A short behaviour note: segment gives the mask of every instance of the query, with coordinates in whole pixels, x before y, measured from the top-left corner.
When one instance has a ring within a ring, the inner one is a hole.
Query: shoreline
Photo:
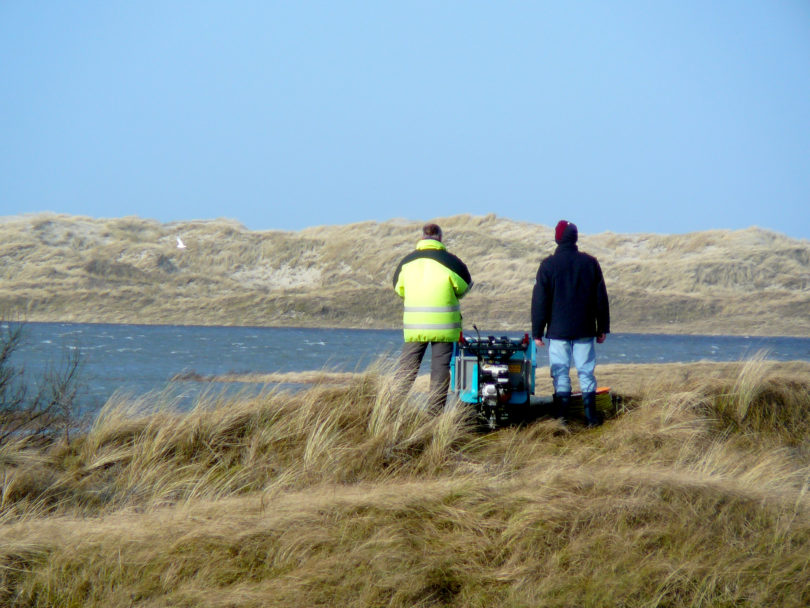
[[[401,331],[401,327],[382,326],[376,327],[345,325],[274,325],[206,323],[135,322],[58,320],[8,319],[0,318],[0,324],[18,323],[25,324],[56,325],[124,326],[141,327],[225,328],[253,329],[320,330],[344,330],[376,332]],[[752,338],[764,339],[769,338],[803,339],[810,338],[810,334],[772,334],[751,332],[737,333],[707,333],[699,332],[648,330],[650,331],[612,331],[610,335],[680,336]],[[482,334],[497,335],[501,332],[522,334],[528,332],[524,329],[499,328],[495,329],[481,329]],[[464,332],[474,331],[468,329]]]
[[[793,378],[806,378],[810,383],[810,361],[797,360],[781,361],[755,358],[750,360],[727,362],[706,361],[658,363],[597,363],[596,376],[600,387],[610,388],[614,392],[633,395],[643,393],[646,385],[660,381],[687,384],[693,380],[710,378],[716,381],[734,379],[746,366],[757,365],[765,371]],[[346,385],[367,372],[353,372],[306,371],[302,372],[255,373],[251,372],[213,375],[202,375],[194,373],[178,374],[171,380],[226,383],[280,384],[303,384]],[[535,374],[535,395],[551,394],[553,390],[547,365],[538,365]],[[419,374],[413,386],[416,392],[427,392],[429,384],[429,370]],[[576,371],[571,371],[572,382],[577,386]]]

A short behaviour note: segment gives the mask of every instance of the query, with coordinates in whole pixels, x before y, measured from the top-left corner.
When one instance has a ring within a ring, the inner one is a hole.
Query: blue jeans
[[[555,393],[571,393],[571,385],[569,373],[572,363],[576,368],[582,393],[596,392],[597,385],[594,373],[596,361],[595,344],[595,338],[587,338],[575,340],[568,340],[548,339],[550,373],[553,381]]]

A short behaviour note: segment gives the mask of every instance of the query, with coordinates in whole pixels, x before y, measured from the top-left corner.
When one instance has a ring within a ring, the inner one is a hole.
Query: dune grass
[[[12,443],[0,447],[0,606],[27,606],[804,606],[810,604],[810,476],[810,366],[753,360],[733,366],[705,364],[605,370],[625,396],[622,413],[596,430],[573,425],[564,433],[551,419],[487,434],[477,434],[462,410],[454,409],[432,419],[419,392],[400,400],[391,398],[390,371],[376,365],[340,386],[324,382],[294,394],[269,390],[258,397],[206,395],[190,412],[179,412],[161,396],[112,400],[85,434],[46,447]]]

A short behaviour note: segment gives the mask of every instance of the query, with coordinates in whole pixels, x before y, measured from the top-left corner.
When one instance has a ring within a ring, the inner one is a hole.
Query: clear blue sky
[[[674,233],[755,225],[805,239],[810,238],[810,8],[808,0],[517,2],[436,1],[364,2],[0,0],[0,215],[47,211],[103,217],[133,215],[165,221],[228,217],[254,229],[296,230],[307,226],[404,217],[419,220],[462,213],[488,214],[549,225],[564,217],[577,223],[584,234],[604,231]]]

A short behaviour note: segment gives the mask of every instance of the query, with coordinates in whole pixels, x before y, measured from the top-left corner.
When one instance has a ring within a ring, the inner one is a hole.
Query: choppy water
[[[102,405],[116,390],[137,395],[167,388],[175,375],[191,372],[206,376],[237,372],[271,373],[319,370],[360,371],[379,358],[394,358],[402,346],[401,330],[370,330],[124,325],[43,323],[27,323],[24,328],[25,339],[14,360],[15,366],[24,366],[28,378],[35,383],[45,370],[59,368],[69,351],[78,349],[82,362],[80,399],[84,410],[93,411]],[[610,334],[604,344],[597,346],[598,363],[645,363],[742,360],[765,350],[768,358],[778,360],[810,360],[810,338],[777,337],[695,336],[632,334]],[[198,382],[173,382],[170,387],[176,394],[191,397],[202,389]],[[540,352],[538,365],[546,365],[545,353]]]

